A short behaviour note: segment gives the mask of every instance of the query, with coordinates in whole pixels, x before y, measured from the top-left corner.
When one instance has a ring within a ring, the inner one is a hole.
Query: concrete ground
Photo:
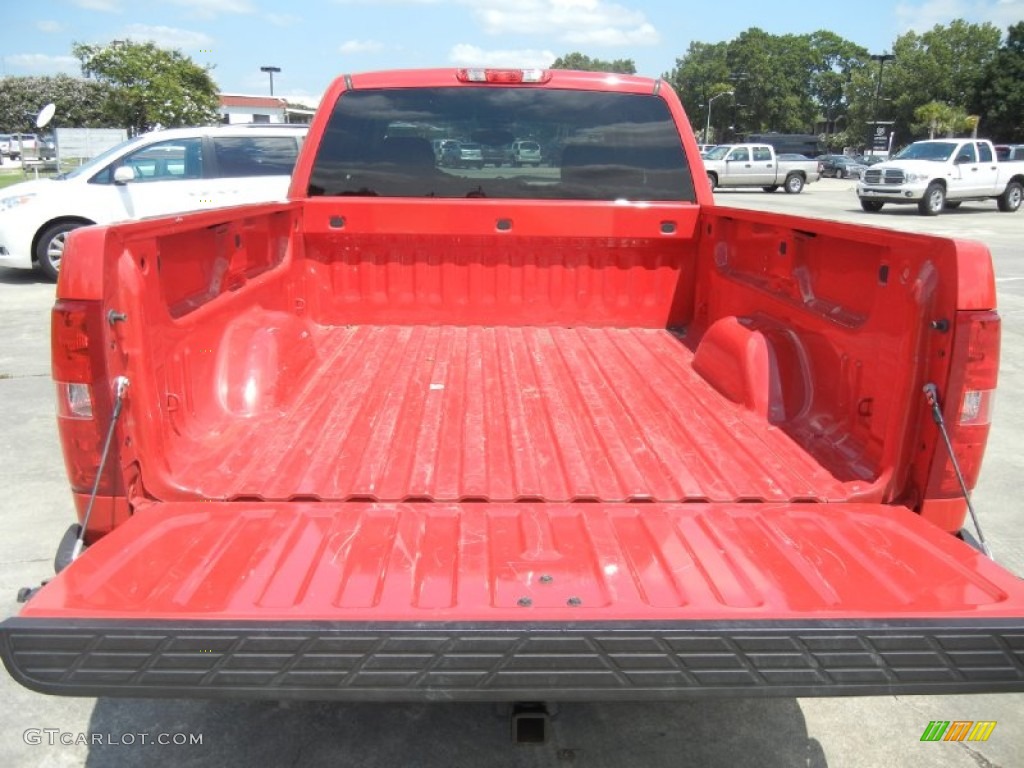
[[[390,705],[278,704],[165,700],[65,699],[33,694],[0,673],[0,765],[5,766],[351,766],[639,766],[854,766],[1004,767],[1024,765],[1024,695],[1007,695],[717,700],[670,704],[562,704],[552,724],[552,739],[544,746],[512,746],[507,708],[483,704]],[[54,426],[52,387],[49,377],[49,312],[54,288],[29,273],[0,269],[0,463],[5,481],[0,504],[5,533],[0,539],[0,612],[16,613],[15,591],[50,575],[55,545],[71,519],[70,501]],[[983,240],[994,253],[1004,322],[1002,375],[994,429],[976,501],[998,561],[1024,575],[1024,530],[1016,503],[1017,484],[1024,475],[1024,455],[1015,439],[1024,431],[1024,216],[997,213],[993,203],[972,204],[934,219],[920,217],[913,208],[887,208],[880,214],[861,213],[850,181],[824,180],[796,196],[756,191],[718,192],[719,205],[762,209]],[[988,743],[920,743],[930,720],[998,720]],[[178,740],[201,739],[201,744],[157,746],[161,733]],[[83,737],[103,740],[91,746],[79,742]]]

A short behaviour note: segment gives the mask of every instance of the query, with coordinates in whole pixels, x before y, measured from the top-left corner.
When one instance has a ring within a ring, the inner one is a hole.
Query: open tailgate
[[[9,673],[32,690],[67,695],[182,696],[352,699],[631,699],[718,695],[812,695],[1024,691],[1024,586],[1017,577],[904,508],[869,504],[535,504],[181,502],[147,505],[41,589],[16,616],[0,624],[0,648]]]

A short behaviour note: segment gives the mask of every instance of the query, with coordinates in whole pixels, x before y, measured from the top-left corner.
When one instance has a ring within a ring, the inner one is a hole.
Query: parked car
[[[0,192],[0,267],[35,268],[52,279],[57,277],[68,233],[80,227],[210,208],[284,199],[298,150],[308,127],[295,125],[227,125],[165,130],[142,135],[114,147],[94,159],[66,174],[12,185]]]
[[[455,167],[483,168],[484,164],[483,146],[473,142],[463,142],[459,144],[459,152]]]
[[[57,155],[56,148],[56,142],[54,136],[47,135],[40,138],[38,144],[37,153],[39,160],[55,160]]]
[[[15,133],[10,135],[6,153],[9,158],[13,160],[19,159],[23,151],[31,152],[34,155],[37,148],[37,138],[36,134],[22,133]]]
[[[11,134],[0,134],[0,161],[9,154],[9,150],[11,138]]]
[[[499,167],[513,163],[513,153],[510,146],[481,144],[481,150],[484,164]]]
[[[830,155],[823,155],[816,158],[820,164],[822,177],[843,178],[860,178],[861,174],[868,166],[852,156],[832,154]]]
[[[512,148],[512,162],[514,166],[531,165],[535,167],[540,167],[542,160],[542,151],[539,143],[531,140],[521,140],[513,143]]]
[[[448,139],[439,141],[435,150],[438,165],[444,167],[457,167],[461,156],[460,143],[455,140]]]
[[[1024,160],[1024,145],[1018,144],[1016,145],[997,145],[994,147],[997,159],[1001,162],[1008,161],[1013,161]]]

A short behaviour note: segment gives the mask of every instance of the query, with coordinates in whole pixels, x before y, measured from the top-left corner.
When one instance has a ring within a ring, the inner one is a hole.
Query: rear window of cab
[[[460,87],[354,90],[342,94],[333,109],[315,159],[308,190],[309,196],[359,196],[455,198],[474,197],[530,199],[695,201],[694,186],[682,143],[666,101],[655,95],[538,88]],[[450,139],[464,147],[471,143],[512,146],[541,152],[542,162],[535,166],[512,167],[508,165],[457,167],[447,163],[433,147]]]

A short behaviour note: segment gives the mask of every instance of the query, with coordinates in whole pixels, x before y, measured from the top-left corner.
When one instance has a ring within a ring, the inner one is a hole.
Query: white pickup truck
[[[1000,161],[990,141],[971,139],[944,139],[921,141],[910,144],[890,160],[872,167],[863,173],[856,189],[863,211],[879,212],[885,203],[916,204],[922,215],[934,216],[946,209],[956,209],[962,202],[995,199],[1001,212],[1014,212],[1020,207],[1024,196],[1024,161]]]
[[[713,190],[719,187],[760,187],[766,192],[774,192],[781,187],[788,193],[795,194],[801,192],[806,184],[816,182],[820,177],[819,164],[814,160],[779,160],[772,146],[764,144],[717,145],[703,156],[706,174]]]

